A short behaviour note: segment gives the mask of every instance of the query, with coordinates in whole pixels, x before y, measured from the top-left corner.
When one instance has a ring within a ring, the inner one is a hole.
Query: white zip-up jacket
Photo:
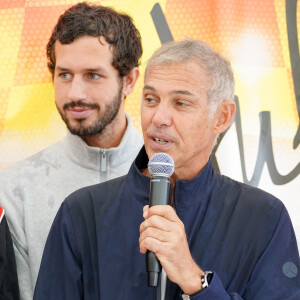
[[[51,225],[62,202],[70,193],[82,187],[99,183],[127,174],[131,164],[137,155],[143,144],[142,135],[135,129],[129,116],[127,114],[127,128],[119,146],[108,149],[102,149],[88,146],[80,137],[68,133],[64,139],[59,142],[48,147],[42,151],[0,172],[0,205],[5,209],[7,218],[10,228],[15,250],[21,298],[23,300],[32,300],[34,288],[36,282],[44,247]]]

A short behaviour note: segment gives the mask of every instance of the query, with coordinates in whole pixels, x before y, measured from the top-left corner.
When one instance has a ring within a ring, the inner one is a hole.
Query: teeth
[[[163,139],[155,138],[153,139],[161,144],[164,144],[168,142]]]

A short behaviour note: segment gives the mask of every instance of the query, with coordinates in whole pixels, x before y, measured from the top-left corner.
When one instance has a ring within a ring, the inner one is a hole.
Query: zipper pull
[[[105,172],[106,172],[106,150],[103,150],[101,154],[100,161],[101,166],[100,171]]]

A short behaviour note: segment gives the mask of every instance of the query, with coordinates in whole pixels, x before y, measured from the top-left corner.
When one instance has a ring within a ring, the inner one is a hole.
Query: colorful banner
[[[110,6],[130,14],[141,33],[144,52],[141,63],[141,74],[133,94],[126,99],[126,109],[133,119],[135,126],[140,129],[140,120],[139,105],[145,64],[155,49],[165,42],[191,37],[205,41],[228,58],[232,62],[236,83],[236,100],[238,107],[236,118],[231,127],[221,139],[213,156],[215,165],[223,174],[266,190],[281,199],[289,211],[300,242],[300,196],[300,154],[299,150],[300,136],[299,126],[300,104],[300,75],[299,36],[297,29],[300,23],[300,7],[296,0],[241,0],[237,1],[205,0],[166,0],[162,1],[114,0],[110,1],[90,1]],[[78,2],[69,0],[1,0],[0,5],[0,147],[0,170],[40,150],[62,138],[66,130],[55,108],[53,87],[46,63],[45,47],[52,30],[59,16],[71,5]]]

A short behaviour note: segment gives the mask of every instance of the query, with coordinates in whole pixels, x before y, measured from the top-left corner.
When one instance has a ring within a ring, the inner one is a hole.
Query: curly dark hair
[[[54,45],[57,40],[63,44],[70,44],[76,39],[83,36],[89,36],[98,37],[103,36],[108,44],[112,45],[113,60],[112,65],[118,70],[120,77],[127,75],[132,68],[139,65],[139,60],[142,54],[141,35],[134,25],[131,17],[126,14],[116,12],[112,8],[95,5],[83,2],[75,5],[68,9],[59,17],[58,22],[54,28],[46,48],[47,50],[48,67],[53,77],[56,61],[55,56]]]

